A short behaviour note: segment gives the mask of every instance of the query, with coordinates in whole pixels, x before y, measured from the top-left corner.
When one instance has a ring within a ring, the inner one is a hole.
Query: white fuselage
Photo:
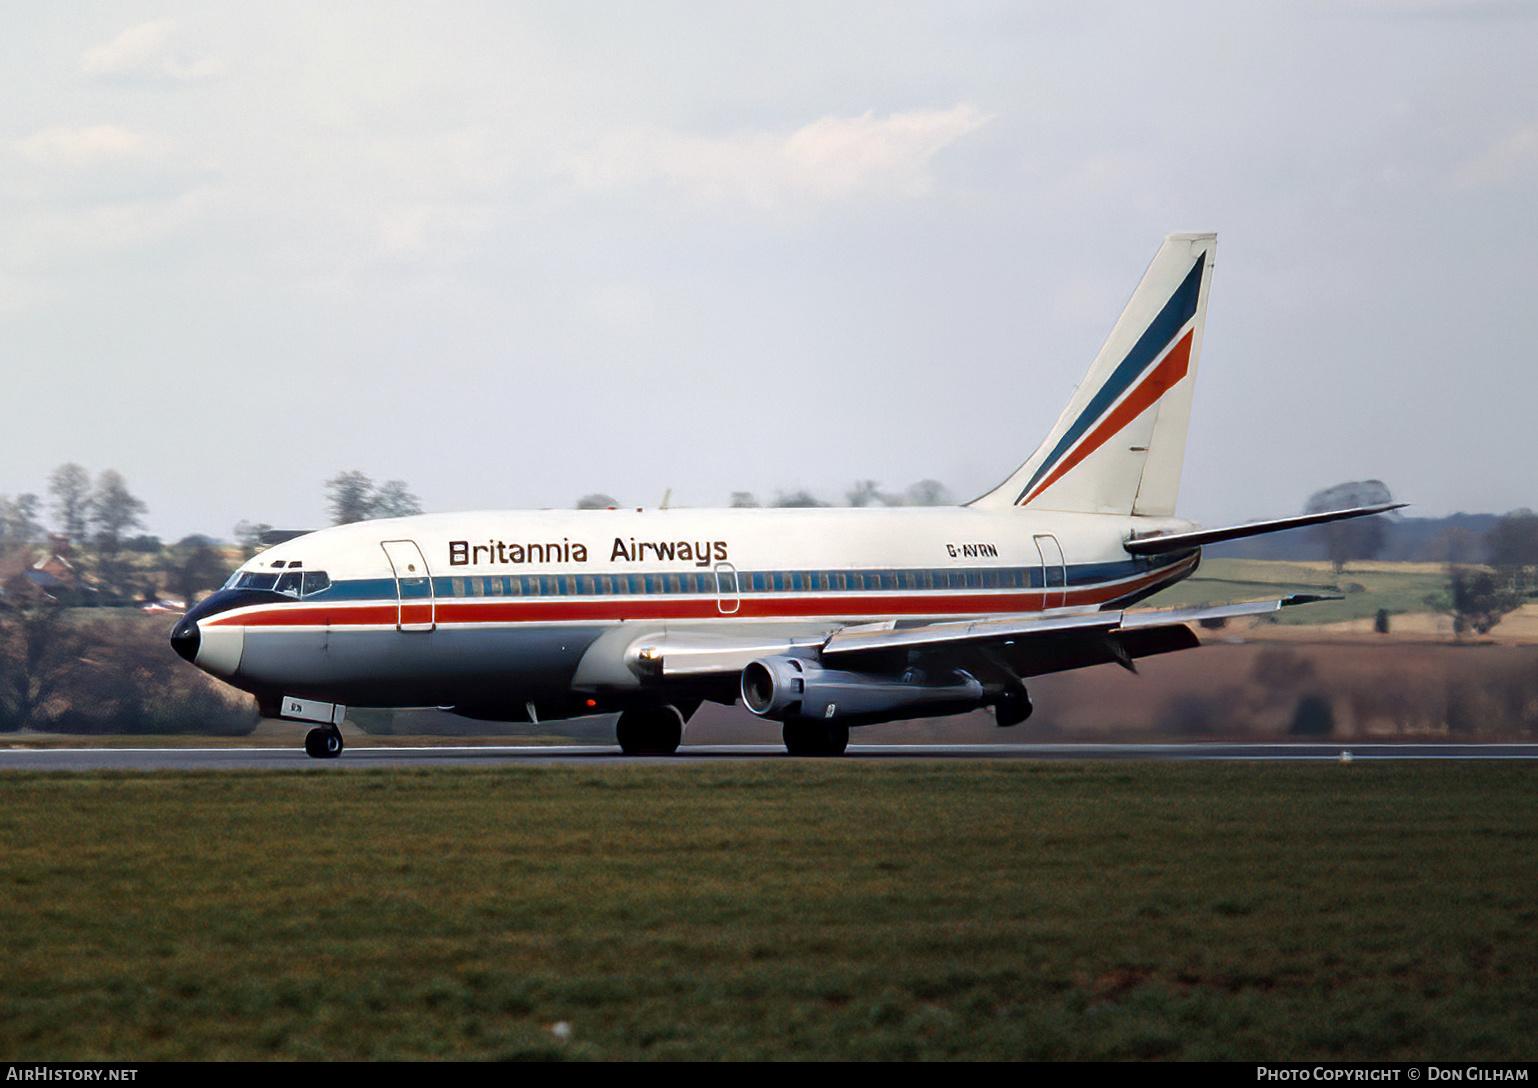
[[[1025,510],[985,511],[957,508],[533,511],[488,511],[362,522],[307,534],[260,552],[192,614],[202,633],[195,663],[247,690],[358,705],[536,707],[543,718],[597,711],[644,685],[628,650],[651,633],[695,631],[771,643],[810,639],[851,624],[942,620],[1003,614],[1098,609],[1140,598],[1194,570],[1196,554],[1148,559],[1129,556],[1122,544],[1132,534],[1185,528],[1173,519]]]

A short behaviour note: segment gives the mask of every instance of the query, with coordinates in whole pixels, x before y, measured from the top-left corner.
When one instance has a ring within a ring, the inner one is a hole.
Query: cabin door
[[[1058,540],[1053,535],[1035,535],[1034,540],[1041,560],[1042,580],[1044,594],[1042,608],[1047,609],[1063,607],[1066,602],[1066,569],[1064,555]]]
[[[393,569],[397,590],[397,629],[403,631],[431,631],[435,629],[435,602],[430,572],[424,557],[416,543],[408,539],[381,542]]]
[[[724,563],[716,565],[714,569],[715,575],[719,610],[721,614],[734,614],[740,609],[740,595],[738,575],[733,565]]]

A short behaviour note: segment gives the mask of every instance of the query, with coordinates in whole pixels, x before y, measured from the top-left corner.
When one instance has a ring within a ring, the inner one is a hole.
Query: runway
[[[722,761],[792,758],[778,745],[688,745],[669,757],[626,757],[616,747],[595,745],[390,747],[361,745],[348,748],[337,760],[313,760],[297,748],[148,748],[12,749],[0,751],[0,771],[154,771],[158,770],[241,771],[301,770],[322,772],[443,767],[477,767],[561,765],[701,766]],[[1183,744],[851,744],[842,760],[1191,761],[1333,762],[1397,760],[1501,760],[1538,758],[1538,744],[1266,744],[1189,743]]]

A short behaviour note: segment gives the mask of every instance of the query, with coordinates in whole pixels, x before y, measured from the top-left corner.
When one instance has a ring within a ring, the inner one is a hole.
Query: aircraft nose
[[[195,661],[201,642],[201,635],[196,621],[188,617],[184,617],[174,626],[170,639],[171,645],[178,655],[190,662]]]

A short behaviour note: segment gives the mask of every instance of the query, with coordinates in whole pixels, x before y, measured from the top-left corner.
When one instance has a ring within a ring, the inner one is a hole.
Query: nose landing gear
[[[342,735],[335,725],[318,727],[309,731],[305,739],[305,751],[311,758],[324,759],[334,758],[340,755],[344,747]]]

